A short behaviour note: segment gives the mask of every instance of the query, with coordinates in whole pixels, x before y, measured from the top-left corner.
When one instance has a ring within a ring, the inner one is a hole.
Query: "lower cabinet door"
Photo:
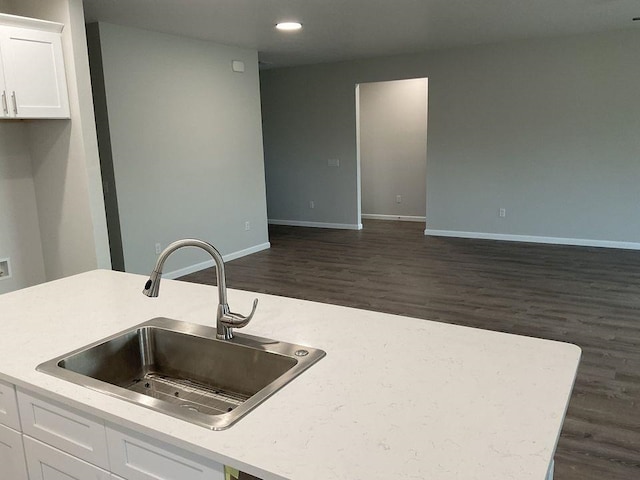
[[[5,478],[13,480],[28,480],[22,437],[21,433],[4,426],[0,424],[0,478]]]
[[[104,469],[109,469],[109,462],[104,424],[101,420],[70,409],[62,405],[32,395],[25,391],[18,389],[17,395],[23,434],[32,438],[37,439],[44,443]]]
[[[111,463],[111,469],[113,473],[129,480],[224,480],[224,466],[218,463],[156,441],[147,437],[143,438],[107,427],[107,438]]]
[[[29,480],[111,480],[110,473],[86,462],[38,441],[24,435],[24,445],[29,476]]]
[[[15,389],[13,385],[0,380],[0,424],[3,424],[15,430],[21,430]]]

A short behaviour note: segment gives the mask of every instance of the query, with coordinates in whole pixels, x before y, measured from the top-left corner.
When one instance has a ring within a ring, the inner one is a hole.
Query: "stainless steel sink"
[[[318,349],[237,333],[232,340],[217,340],[214,328],[163,318],[156,318],[149,321],[39,365],[37,370],[140,405],[216,430],[227,428],[324,356],[325,352]]]

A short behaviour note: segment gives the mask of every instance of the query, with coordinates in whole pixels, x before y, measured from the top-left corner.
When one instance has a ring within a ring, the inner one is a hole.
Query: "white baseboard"
[[[521,242],[581,246],[611,248],[634,250],[640,250],[640,243],[632,242],[610,241],[570,238],[537,236],[519,235],[488,233],[425,229],[424,234],[431,236],[453,237],[496,240]]]
[[[174,279],[215,266],[215,262],[212,259],[169,272],[163,273],[163,278]],[[226,262],[252,254],[270,248],[270,242],[261,244],[238,251],[223,255],[223,260]]]
[[[363,228],[362,224],[352,224],[330,223],[313,222],[303,221],[289,220],[269,219],[267,223],[274,225],[296,226],[305,227],[322,228],[339,229],[360,230]]]
[[[223,260],[226,262],[230,261],[261,251],[265,250],[270,248],[270,242],[266,242],[261,244],[257,245],[238,251],[223,255]]]
[[[372,219],[381,220],[398,221],[421,222],[426,222],[426,217],[422,216],[393,215],[373,214],[361,214],[362,219]]]

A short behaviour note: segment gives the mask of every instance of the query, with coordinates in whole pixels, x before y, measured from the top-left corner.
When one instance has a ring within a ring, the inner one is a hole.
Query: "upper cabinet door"
[[[11,27],[1,27],[0,50],[4,67],[5,93],[9,116],[15,118],[70,118],[67,88],[61,41],[61,35],[57,33],[25,28]]]
[[[2,58],[2,46],[0,41],[0,118],[6,118],[10,116],[9,106],[5,82],[3,65]]]

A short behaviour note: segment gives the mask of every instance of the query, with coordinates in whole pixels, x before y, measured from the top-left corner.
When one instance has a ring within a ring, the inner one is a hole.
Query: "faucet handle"
[[[257,307],[258,301],[258,300],[256,297],[253,302],[252,309],[250,313],[246,319],[246,323],[250,323],[249,322],[252,318],[253,317]]]
[[[247,325],[252,319],[258,305],[258,300],[257,298],[253,300],[253,307],[250,314],[246,317],[237,313],[229,312],[229,305],[218,305],[218,330],[217,337],[226,340],[231,340],[233,337],[233,328],[241,328]]]
[[[252,310],[250,314],[246,317],[240,314],[230,312],[227,304],[221,304],[218,306],[217,323],[217,339],[231,340],[233,337],[233,328],[241,328],[247,325],[253,317],[257,307],[258,299],[254,299]]]
[[[256,298],[253,303],[252,309],[250,314],[246,317],[240,314],[235,313],[231,312],[225,312],[222,316],[220,320],[222,324],[228,327],[241,328],[245,326],[250,322],[253,317],[257,307],[258,299]]]

